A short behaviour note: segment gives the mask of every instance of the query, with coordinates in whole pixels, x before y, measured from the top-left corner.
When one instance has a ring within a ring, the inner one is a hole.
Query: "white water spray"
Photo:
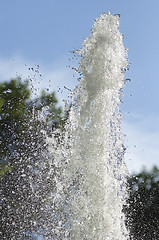
[[[83,75],[79,85],[73,93],[73,100],[65,135],[62,146],[57,147],[55,162],[56,169],[60,169],[60,173],[56,179],[57,190],[55,195],[55,209],[62,209],[54,212],[58,219],[57,227],[54,230],[59,239],[88,240],[124,240],[128,239],[128,235],[124,221],[124,215],[122,212],[124,201],[127,170],[123,157],[123,148],[120,131],[120,123],[121,119],[119,107],[121,94],[121,90],[124,85],[124,73],[127,66],[127,52],[123,45],[123,37],[119,30],[119,15],[113,16],[109,13],[103,14],[96,20],[90,36],[84,41],[82,49],[77,52],[81,57],[78,71]],[[64,231],[64,235],[60,237],[60,231]]]

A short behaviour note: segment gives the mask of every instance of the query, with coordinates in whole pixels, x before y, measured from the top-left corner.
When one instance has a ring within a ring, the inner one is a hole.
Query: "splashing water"
[[[125,203],[127,194],[126,187],[127,169],[124,162],[124,148],[122,142],[120,129],[121,121],[120,106],[122,90],[124,86],[124,74],[127,68],[127,51],[123,45],[123,37],[119,30],[119,15],[113,16],[109,13],[102,15],[96,20],[91,34],[83,43],[83,48],[75,52],[81,59],[77,71],[80,75],[80,83],[72,93],[72,104],[64,132],[61,125],[55,130],[51,128],[52,123],[47,122],[50,113],[48,107],[36,108],[36,104],[25,109],[25,101],[29,98],[25,95],[23,104],[25,111],[30,113],[23,118],[18,111],[20,107],[20,100],[23,96],[28,86],[12,80],[12,87],[18,88],[17,105],[12,104],[15,94],[10,88],[2,92],[5,96],[7,104],[3,106],[4,119],[1,123],[1,128],[4,132],[0,138],[6,137],[7,148],[2,151],[2,157],[0,169],[0,202],[1,216],[0,239],[12,240],[31,239],[60,240],[128,240],[129,234],[125,226],[125,217],[122,210]],[[8,125],[8,137],[3,128],[5,121],[9,119],[7,113],[11,114],[15,110],[19,114],[18,120]],[[39,73],[39,64],[34,72],[34,68],[28,68],[35,73]],[[3,159],[8,162],[3,165]],[[17,133],[23,124],[22,130]],[[50,99],[55,99],[53,94]],[[10,94],[13,99],[9,98]]]
[[[119,30],[119,15],[112,16],[109,12],[108,14],[103,14],[96,20],[91,34],[83,43],[83,48],[77,52],[81,57],[78,72],[83,76],[80,83],[73,93],[73,99],[68,122],[67,121],[65,135],[60,146],[54,138],[48,138],[49,148],[51,153],[53,144],[57,149],[53,159],[57,170],[59,168],[55,177],[56,187],[54,194],[54,219],[56,223],[52,229],[54,239],[94,240],[124,240],[129,239],[127,231],[125,227],[124,216],[122,209],[125,202],[127,169],[123,160],[124,151],[120,131],[121,116],[119,107],[121,94],[121,90],[124,85],[124,73],[127,67],[127,51],[123,45],[123,37]]]

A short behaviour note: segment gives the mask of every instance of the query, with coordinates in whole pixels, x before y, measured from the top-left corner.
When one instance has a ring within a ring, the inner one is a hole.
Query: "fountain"
[[[119,15],[112,16],[110,12],[107,14],[102,14],[99,18],[95,20],[94,26],[89,37],[83,43],[83,48],[75,52],[81,59],[77,71],[80,76],[80,83],[72,92],[72,103],[67,122],[66,122],[64,131],[57,129],[48,135],[43,129],[43,124],[39,125],[36,134],[32,135],[32,128],[37,122],[35,118],[31,119],[28,124],[27,133],[27,140],[24,145],[22,152],[15,156],[15,166],[19,167],[15,175],[11,172],[7,174],[10,178],[9,184],[2,178],[3,188],[1,200],[2,204],[2,233],[0,230],[0,235],[4,239],[38,239],[39,235],[43,239],[54,240],[128,240],[129,234],[125,226],[125,217],[122,210],[125,203],[126,189],[127,168],[124,161],[124,149],[121,137],[120,127],[121,123],[121,115],[119,106],[121,101],[121,95],[124,84],[124,74],[127,68],[127,51],[123,45],[123,37],[119,30]]]
[[[72,105],[66,127],[65,136],[63,137],[62,144],[58,145],[53,137],[48,139],[50,153],[56,144],[57,151],[54,154],[54,162],[56,167],[60,173],[55,177],[56,187],[54,194],[54,217],[57,219],[56,226],[53,230],[55,239],[94,240],[125,240],[129,238],[124,221],[124,215],[122,211],[126,189],[126,183],[127,169],[125,165],[123,156],[124,152],[120,131],[121,116],[119,107],[121,94],[121,90],[124,85],[124,73],[127,67],[127,52],[123,45],[123,37],[119,30],[119,15],[112,16],[110,12],[107,14],[102,14],[99,18],[95,20],[94,27],[90,35],[83,43],[83,48],[75,52],[81,57],[79,64],[78,73],[82,76],[79,86],[76,87],[72,94]]]

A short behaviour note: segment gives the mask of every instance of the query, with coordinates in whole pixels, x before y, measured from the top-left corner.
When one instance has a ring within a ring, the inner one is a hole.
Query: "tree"
[[[48,131],[51,131],[57,128],[62,129],[64,122],[61,108],[57,107],[57,100],[54,93],[48,94],[43,91],[40,97],[33,100],[30,97],[29,84],[27,80],[24,84],[20,78],[0,84],[0,190],[0,206],[1,210],[0,223],[0,239],[20,239],[23,235],[23,239],[25,239],[25,235],[30,232],[38,232],[39,228],[45,224],[45,217],[47,217],[46,207],[49,194],[53,189],[53,185],[55,170],[53,162],[49,161],[47,153],[47,147],[45,139]],[[42,118],[43,112],[46,116]],[[49,171],[51,167],[52,171]]]
[[[45,121],[47,124],[47,125],[51,126],[52,130],[59,128],[63,128],[64,122],[64,118],[62,118],[62,108],[57,108],[57,104],[58,102],[57,100],[54,92],[50,94],[48,94],[43,90],[40,97],[35,99],[34,102],[34,106],[36,107],[36,111],[38,111],[42,113],[44,112],[45,114]]]
[[[10,161],[18,154],[19,144],[22,144],[23,141],[22,136],[23,131],[27,128],[26,123],[28,121],[30,114],[28,114],[27,104],[27,100],[28,100],[30,96],[30,92],[28,88],[28,81],[23,84],[22,83],[19,78],[18,80],[12,80],[8,83],[9,82],[1,83],[0,86],[0,147],[1,151],[0,155],[1,159],[1,163],[6,163]]]
[[[145,240],[154,240],[159,239],[159,170],[155,165],[151,171],[143,170],[139,173],[130,177],[129,182],[129,191],[130,195],[127,202],[126,211],[127,219],[127,224],[130,230],[131,239],[140,240],[140,239]]]

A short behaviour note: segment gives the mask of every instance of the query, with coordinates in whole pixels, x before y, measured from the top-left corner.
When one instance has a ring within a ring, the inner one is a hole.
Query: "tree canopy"
[[[130,230],[131,239],[140,240],[140,239],[149,240],[154,240],[159,239],[159,170],[155,165],[149,172],[145,168],[139,173],[132,176],[128,179],[129,187],[129,198],[127,202],[126,210],[127,220],[127,224]]]
[[[44,215],[47,216],[47,212],[44,211],[49,193],[53,191],[53,179],[54,171],[53,169],[50,175],[49,169],[50,161],[47,156],[47,150],[45,138],[47,133],[53,131],[58,128],[62,130],[63,129],[64,119],[61,108],[57,106],[58,102],[54,92],[48,94],[44,91],[42,91],[41,95],[35,99],[31,99],[31,93],[28,80],[24,82],[19,78],[0,84],[0,206],[1,210],[0,221],[0,239],[19,239],[28,232],[38,232],[40,225],[44,225]]]

